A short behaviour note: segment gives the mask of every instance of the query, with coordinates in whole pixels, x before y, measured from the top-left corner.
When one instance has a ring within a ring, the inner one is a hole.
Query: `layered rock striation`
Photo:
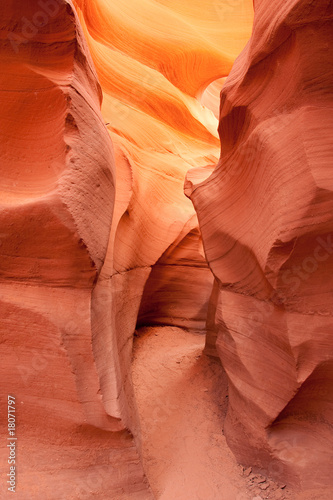
[[[192,203],[184,196],[183,187],[186,172],[191,168],[217,162],[219,149],[216,118],[211,110],[202,106],[197,98],[211,81],[227,75],[238,52],[248,39],[252,17],[251,2],[241,0],[238,11],[225,9],[230,25],[214,39],[221,21],[222,6],[217,14],[215,2],[207,2],[205,12],[192,2],[161,2],[153,0],[135,3],[130,0],[121,3],[98,0],[91,2],[76,0],[75,4],[103,90],[102,112],[113,142],[115,151],[117,187],[114,213],[106,257],[93,294],[92,315],[97,318],[93,331],[95,361],[100,377],[102,394],[107,410],[126,424],[140,441],[140,432],[130,373],[133,337],[136,328],[144,324],[169,324],[204,332],[207,309],[213,281],[203,254],[197,218]],[[231,26],[237,30],[231,37]]]
[[[16,494],[18,498],[78,499],[97,495],[101,498],[151,498],[134,440],[126,430],[126,424],[108,410],[101,394],[99,375],[95,364],[92,333],[99,318],[91,313],[95,301],[93,290],[105,259],[113,214],[115,173],[112,144],[100,111],[102,93],[77,15],[71,2],[63,0],[21,1],[5,3],[1,8],[0,53],[1,64],[0,101],[1,196],[0,209],[1,239],[0,248],[1,326],[0,338],[3,360],[1,371],[1,395],[7,400],[8,392],[15,397],[16,405],[18,448],[18,478]],[[7,457],[1,457],[2,477],[7,477]],[[6,414],[1,411],[1,429],[7,431]],[[1,481],[2,498],[8,493],[6,481]]]
[[[332,132],[333,128],[332,71],[332,2],[300,0],[280,1],[270,4],[264,0],[256,0],[253,35],[234,65],[221,93],[219,132],[221,143],[220,159],[215,169],[203,168],[188,172],[185,190],[196,208],[207,260],[216,280],[208,317],[209,334],[208,345],[211,351],[217,334],[216,350],[229,377],[229,405],[225,431],[229,445],[242,463],[264,468],[273,476],[286,478],[306,488],[332,483],[333,357],[332,281],[333,253]]]

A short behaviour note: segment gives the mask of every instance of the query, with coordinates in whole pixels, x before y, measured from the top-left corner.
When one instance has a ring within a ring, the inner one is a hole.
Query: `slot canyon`
[[[333,0],[4,0],[0,9],[0,186],[0,297],[1,309],[0,500],[14,494],[18,500],[331,500],[333,494]]]

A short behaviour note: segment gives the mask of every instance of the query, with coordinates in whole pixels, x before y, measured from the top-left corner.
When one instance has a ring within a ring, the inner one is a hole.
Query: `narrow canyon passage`
[[[0,54],[2,74],[0,85],[0,346],[2,358],[0,380],[0,500],[15,494],[15,500],[333,500],[333,81],[333,0],[19,0],[3,2],[0,12]]]
[[[205,339],[204,335],[192,333],[176,327],[144,327],[139,330],[134,345],[132,375],[141,423],[144,468],[156,499],[161,500],[248,500],[266,498],[279,499],[290,498],[285,490],[283,491],[270,481],[265,483],[266,490],[262,490],[254,474],[247,475],[237,463],[226,442],[222,429],[227,407],[227,382],[225,373],[219,361],[202,354]]]

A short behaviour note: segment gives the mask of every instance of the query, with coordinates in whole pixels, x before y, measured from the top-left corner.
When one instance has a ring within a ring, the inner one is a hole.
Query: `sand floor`
[[[228,447],[223,432],[223,422],[226,414],[228,397],[226,376],[220,362],[203,354],[204,336],[177,328],[176,327],[147,327],[139,330],[134,345],[132,373],[141,424],[143,458],[145,470],[153,492],[158,500],[233,500],[290,499],[297,498],[287,488],[255,474],[250,470],[243,470]]]

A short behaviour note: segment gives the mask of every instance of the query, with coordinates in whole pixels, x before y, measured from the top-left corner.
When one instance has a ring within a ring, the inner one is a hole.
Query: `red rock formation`
[[[8,393],[15,395],[17,422],[17,497],[21,499],[34,498],[65,499],[89,498],[96,495],[100,498],[150,498],[136,446],[118,416],[109,411],[101,395],[100,382],[96,369],[91,336],[99,320],[96,299],[91,293],[105,259],[108,244],[114,201],[114,163],[111,141],[100,112],[102,93],[77,16],[70,1],[60,0],[6,2],[1,9],[0,53],[2,73],[0,98],[1,198],[0,221],[1,226],[0,267],[1,293],[1,338],[3,361],[1,368],[1,391],[2,397],[1,428],[3,444],[7,438],[6,414],[3,409]],[[4,474],[8,473],[7,458],[2,456],[1,467]],[[1,499],[8,493],[6,482],[1,480]]]
[[[153,267],[145,286],[138,316],[138,325],[152,325],[156,324],[177,326],[185,328],[204,331],[206,326],[207,309],[212,287],[213,277],[208,267],[204,256],[200,232],[196,227],[186,235],[181,241],[177,240],[171,245]]]
[[[215,1],[209,1],[204,13],[190,2],[168,2],[167,6],[153,0],[135,4],[130,0],[119,3],[100,0],[89,2],[76,0],[75,5],[83,27],[103,90],[104,97],[102,111],[115,147],[117,186],[115,209],[106,257],[94,291],[92,313],[97,319],[93,326],[95,360],[100,379],[103,400],[109,413],[119,418],[140,438],[130,373],[133,335],[138,322],[177,324],[188,328],[203,329],[213,279],[202,254],[198,223],[193,206],[182,191],[186,172],[190,168],[217,161],[219,143],[216,130],[218,123],[212,112],[201,105],[195,97],[215,78],[226,75],[235,57],[248,38],[252,16],[251,2],[242,0],[240,7],[241,16],[228,15],[238,34],[231,36],[228,28],[215,39],[220,22],[216,15]],[[200,28],[204,34],[197,38]]]
[[[220,160],[214,171],[208,168],[187,173],[186,191],[193,201],[198,215],[206,256],[219,287],[210,311],[218,332],[216,347],[229,379],[229,407],[225,432],[231,448],[243,463],[264,468],[272,475],[286,478],[307,488],[332,483],[333,359],[332,319],[333,255],[332,133],[333,127],[332,2],[303,0],[276,1],[256,0],[253,36],[236,62],[222,92],[219,131],[222,146]]]

